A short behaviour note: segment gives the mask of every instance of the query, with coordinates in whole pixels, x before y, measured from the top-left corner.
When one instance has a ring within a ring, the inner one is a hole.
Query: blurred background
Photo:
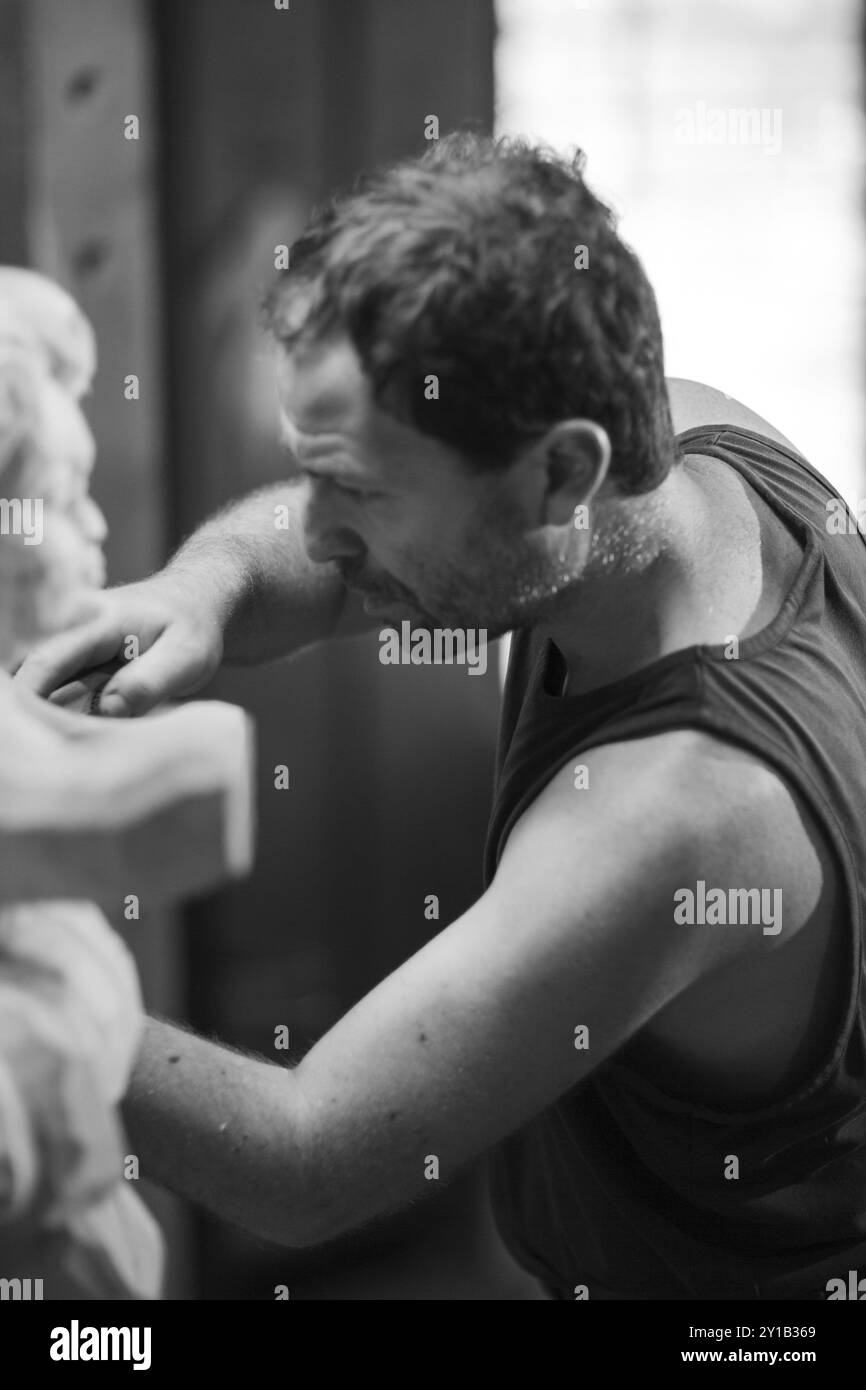
[[[865,494],[863,369],[863,13],[859,0],[713,0],[303,0],[61,0],[0,0],[0,262],[35,266],[67,286],[96,325],[101,366],[87,409],[100,448],[93,490],[109,521],[109,583],[147,575],[217,505],[281,475],[269,349],[257,331],[256,304],[313,203],[368,165],[423,150],[431,115],[442,133],[464,123],[586,150],[588,182],[620,212],[622,233],[642,258],[659,297],[670,374],[710,382],[773,421],[854,504]],[[490,801],[499,694],[497,662],[471,681],[462,667],[381,667],[374,633],[261,669],[225,671],[209,693],[247,707],[258,728],[259,851],[251,880],[173,913],[148,910],[122,930],[139,962],[149,1008],[234,1044],[272,1057],[276,1026],[287,1024],[298,1057],[365,992],[474,901],[481,889],[481,851]],[[316,1251],[281,1251],[141,1184],[165,1228],[172,1254],[167,1294],[173,1298],[270,1299],[280,1283],[297,1299],[525,1299],[539,1296],[502,1249],[489,1218],[482,1163],[432,1201]],[[439,895],[440,923],[424,919],[426,895]],[[275,765],[289,765],[290,790],[274,789]]]

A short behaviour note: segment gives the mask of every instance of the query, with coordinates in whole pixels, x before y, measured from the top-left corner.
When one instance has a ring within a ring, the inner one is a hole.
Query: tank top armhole
[[[673,718],[669,724],[653,726],[653,733],[670,732],[678,728],[697,729],[743,749],[778,775],[805,803],[840,871],[845,899],[845,917],[849,927],[848,956],[850,967],[850,983],[841,1024],[835,1032],[829,1055],[816,1071],[789,1094],[769,1104],[744,1111],[730,1111],[701,1106],[669,1094],[614,1058],[604,1065],[614,1073],[627,1074],[630,1085],[666,1108],[717,1123],[757,1123],[780,1117],[811,1098],[834,1074],[849,1045],[859,1006],[863,958],[862,915],[857,877],[847,839],[830,805],[804,772],[780,750],[767,743],[760,746],[719,718],[706,712],[687,719]],[[640,737],[639,733],[620,737]],[[585,744],[579,751],[589,751]]]

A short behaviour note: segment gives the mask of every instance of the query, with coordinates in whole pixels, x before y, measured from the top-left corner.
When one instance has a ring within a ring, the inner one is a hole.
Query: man
[[[866,875],[866,557],[859,534],[831,535],[826,521],[835,493],[774,428],[718,391],[664,379],[661,329],[647,277],[573,164],[522,143],[452,136],[423,157],[377,174],[314,218],[269,302],[293,481],[239,502],[202,527],[158,576],[105,594],[98,617],[33,654],[19,675],[45,695],[84,668],[111,660],[134,631],[142,653],[105,688],[104,713],[136,713],[201,688],[221,663],[263,661],[348,629],[344,585],[363,593],[366,623],[514,631],[482,898],[362,1000],[291,1069],[235,1053],[160,1021],[151,1022],[126,1104],[131,1141],[147,1174],[261,1236],[299,1247],[316,1243],[428,1192],[432,1159],[445,1181],[470,1159],[491,1150],[492,1195],[502,1235],[517,1258],[558,1298],[822,1298],[827,1282],[866,1261],[866,1054],[861,967],[861,915]],[[279,504],[291,508],[289,536],[273,524]]]

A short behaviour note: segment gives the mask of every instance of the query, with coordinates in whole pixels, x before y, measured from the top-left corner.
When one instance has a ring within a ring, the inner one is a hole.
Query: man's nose
[[[365,547],[359,536],[346,524],[339,511],[338,507],[312,490],[308,495],[303,511],[303,536],[305,549],[310,559],[315,563],[326,563],[342,559],[360,558],[365,552]]]
[[[305,525],[304,532],[304,544],[308,556],[313,563],[321,564],[341,560],[359,559],[367,552],[359,538],[344,528],[319,529],[313,530]]]

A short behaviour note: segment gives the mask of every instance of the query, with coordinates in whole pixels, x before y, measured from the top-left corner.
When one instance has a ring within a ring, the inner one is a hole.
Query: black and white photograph
[[[311,1339],[315,1303],[569,1301],[569,1339],[616,1336],[641,1370],[699,1362],[830,1363],[854,1317],[815,1304],[866,1301],[866,238],[866,26],[861,0],[139,0],[0,0],[0,1330],[15,1337],[22,1368],[74,1374],[99,1361],[166,1377],[177,1305],[233,1304],[219,1322]],[[341,1339],[332,1313],[315,1338]]]

